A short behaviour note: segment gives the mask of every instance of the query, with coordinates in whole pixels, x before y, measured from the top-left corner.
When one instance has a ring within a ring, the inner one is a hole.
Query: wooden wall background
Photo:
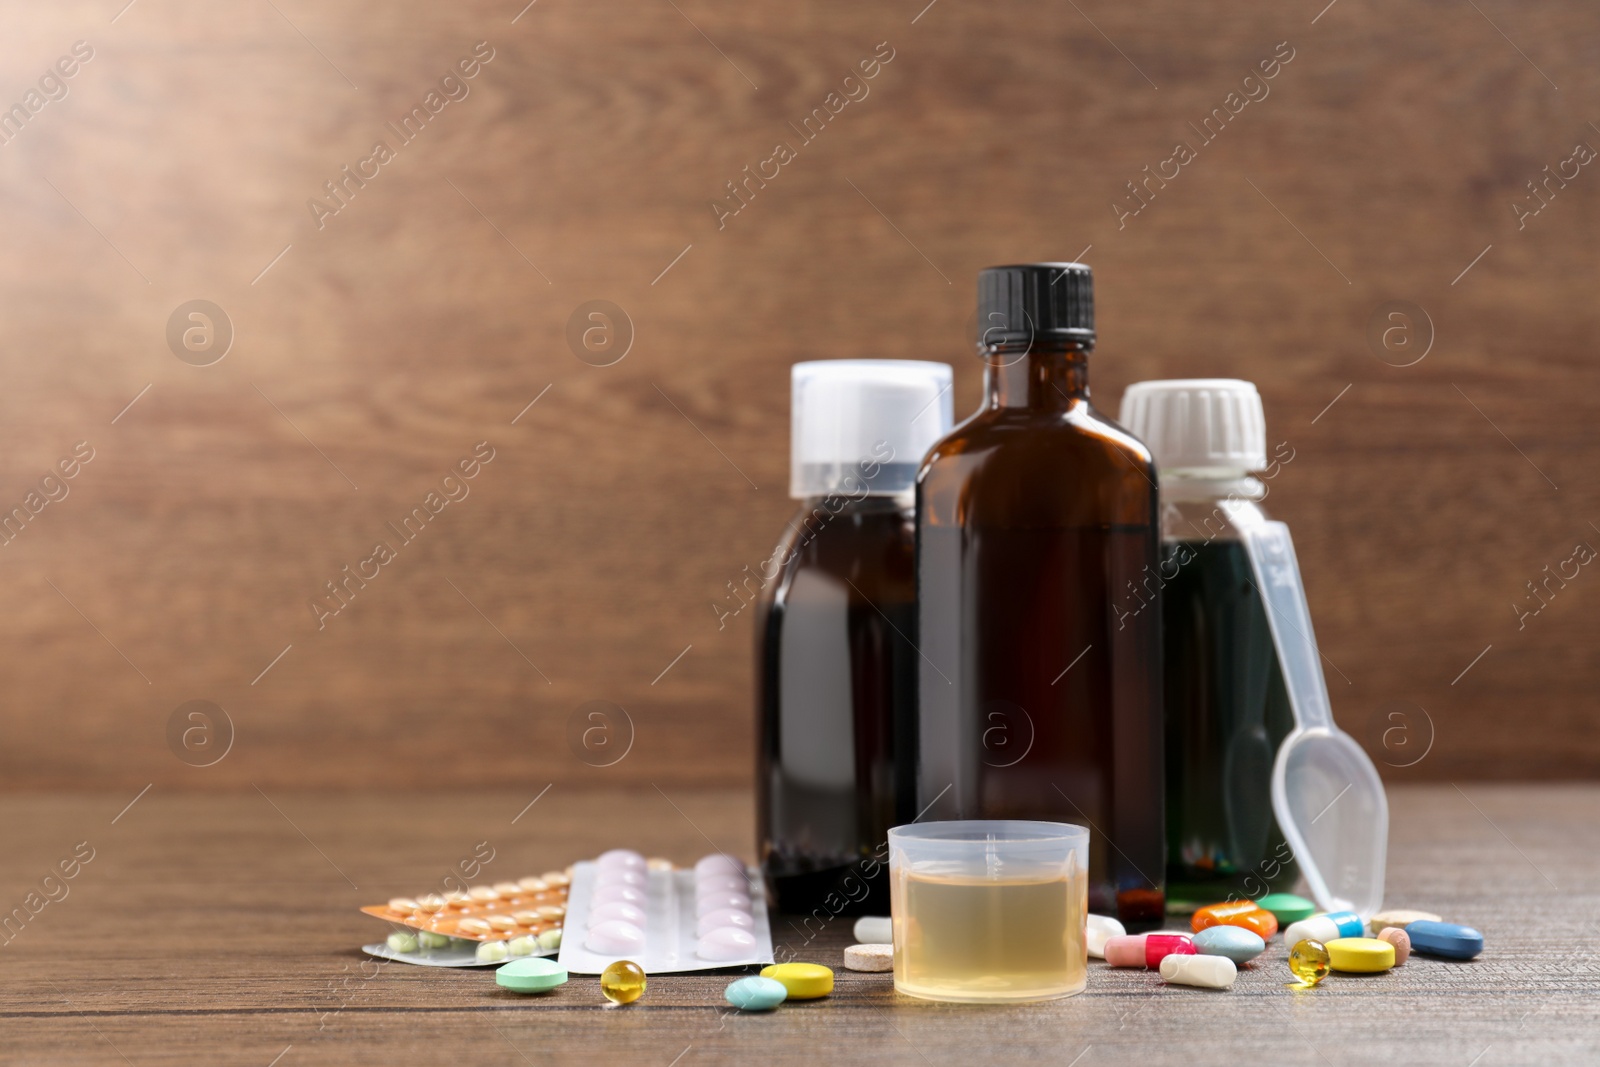
[[[976,269],[993,262],[1084,255],[1097,268],[1102,339],[1092,378],[1106,407],[1140,377],[1231,375],[1261,384],[1272,438],[1295,449],[1268,504],[1296,530],[1339,716],[1396,778],[1593,776],[1600,768],[1598,574],[1584,566],[1518,629],[1528,583],[1600,539],[1599,166],[1582,166],[1522,228],[1512,205],[1581,143],[1600,146],[1600,19],[1584,0],[1522,5],[1503,0],[971,3],[962,0],[735,5],[681,0],[493,0],[434,3],[17,1],[3,9],[0,103],[17,102],[80,39],[94,55],[0,152],[0,504],[11,508],[80,440],[95,456],[0,554],[3,788],[248,788],[742,782],[751,776],[750,611],[716,624],[726,583],[766,556],[786,517],[787,366],[800,358],[931,357],[955,363],[958,414],[975,405],[980,371],[964,347]],[[485,439],[496,458],[322,631],[307,604]],[[885,42],[893,61],[723,229],[709,205]],[[1294,58],[1139,214],[1119,222],[1111,205],[1286,40]],[[564,338],[574,308],[600,298],[625,308],[636,334],[626,358],[606,368],[579,361]],[[612,767],[586,766],[567,743],[573,710],[591,699],[616,702],[635,724],[631,751]],[[237,333],[225,359],[197,368],[168,350],[167,318],[193,298],[220,304]],[[1374,308],[1401,299],[1425,308],[1436,337],[1420,364],[1389,366],[1365,339]],[[189,767],[168,743],[174,708],[212,700],[233,723],[232,749],[213,767]],[[494,57],[409,145],[386,131],[480,41]],[[306,201],[386,139],[396,156],[319,231]]]

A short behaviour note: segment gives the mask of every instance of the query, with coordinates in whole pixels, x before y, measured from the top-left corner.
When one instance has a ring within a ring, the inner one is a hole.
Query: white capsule
[[[639,926],[620,920],[613,920],[599,924],[589,931],[584,944],[589,951],[608,956],[630,956],[640,951],[644,944],[644,933]]]
[[[1126,931],[1122,923],[1114,918],[1089,913],[1086,917],[1086,931],[1087,953],[1091,957],[1104,959],[1105,941],[1112,936],[1125,936]]]
[[[864,916],[857,919],[854,925],[853,934],[856,941],[862,944],[892,944],[892,920],[888,917]]]
[[[732,926],[716,928],[698,940],[697,955],[706,960],[724,962],[747,958],[755,952],[756,940],[753,934],[747,930]]]
[[[1284,934],[1284,945],[1290,949],[1301,940],[1311,939],[1325,944],[1342,936],[1338,924],[1325,915],[1315,915],[1289,925]]]
[[[1230,989],[1237,974],[1237,968],[1231,960],[1223,956],[1170,954],[1161,960],[1160,973],[1163,980],[1172,983],[1212,989]]]

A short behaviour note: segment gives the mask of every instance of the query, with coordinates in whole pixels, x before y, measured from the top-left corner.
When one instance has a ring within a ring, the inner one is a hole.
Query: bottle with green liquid
[[[1190,379],[1137,382],[1123,396],[1119,421],[1152,449],[1160,476],[1162,559],[1157,571],[1117,611],[1144,611],[1143,603],[1160,596],[1164,645],[1168,906],[1182,912],[1227,899],[1260,899],[1264,894],[1292,890],[1300,872],[1275,818],[1270,790],[1274,759],[1295,722],[1264,607],[1243,542],[1224,505],[1257,511],[1270,481],[1294,454],[1285,443],[1268,459],[1262,402],[1253,383],[1230,379]]]

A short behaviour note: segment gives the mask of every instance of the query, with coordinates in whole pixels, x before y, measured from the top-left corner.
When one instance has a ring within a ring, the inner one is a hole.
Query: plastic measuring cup
[[[1280,746],[1273,768],[1271,791],[1274,814],[1316,902],[1325,911],[1351,910],[1367,919],[1381,908],[1384,888],[1388,821],[1387,802],[1383,784],[1366,752],[1335,724],[1297,560],[1287,525],[1267,519],[1249,502],[1223,502],[1225,513],[1242,538],[1264,603],[1296,725]]]
[[[1087,970],[1086,927],[1089,830],[1078,826],[1051,822],[974,820],[909,824],[888,831],[895,990],[924,999],[977,1003],[1010,1003],[1054,999],[1083,991]]]

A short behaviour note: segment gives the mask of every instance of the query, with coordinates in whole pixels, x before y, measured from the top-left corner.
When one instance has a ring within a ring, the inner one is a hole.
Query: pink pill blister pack
[[[690,870],[650,870],[642,854],[616,848],[574,868],[559,961],[571,974],[598,974],[617,959],[633,960],[650,975],[773,963],[773,945],[760,872],[722,854],[707,855]]]

